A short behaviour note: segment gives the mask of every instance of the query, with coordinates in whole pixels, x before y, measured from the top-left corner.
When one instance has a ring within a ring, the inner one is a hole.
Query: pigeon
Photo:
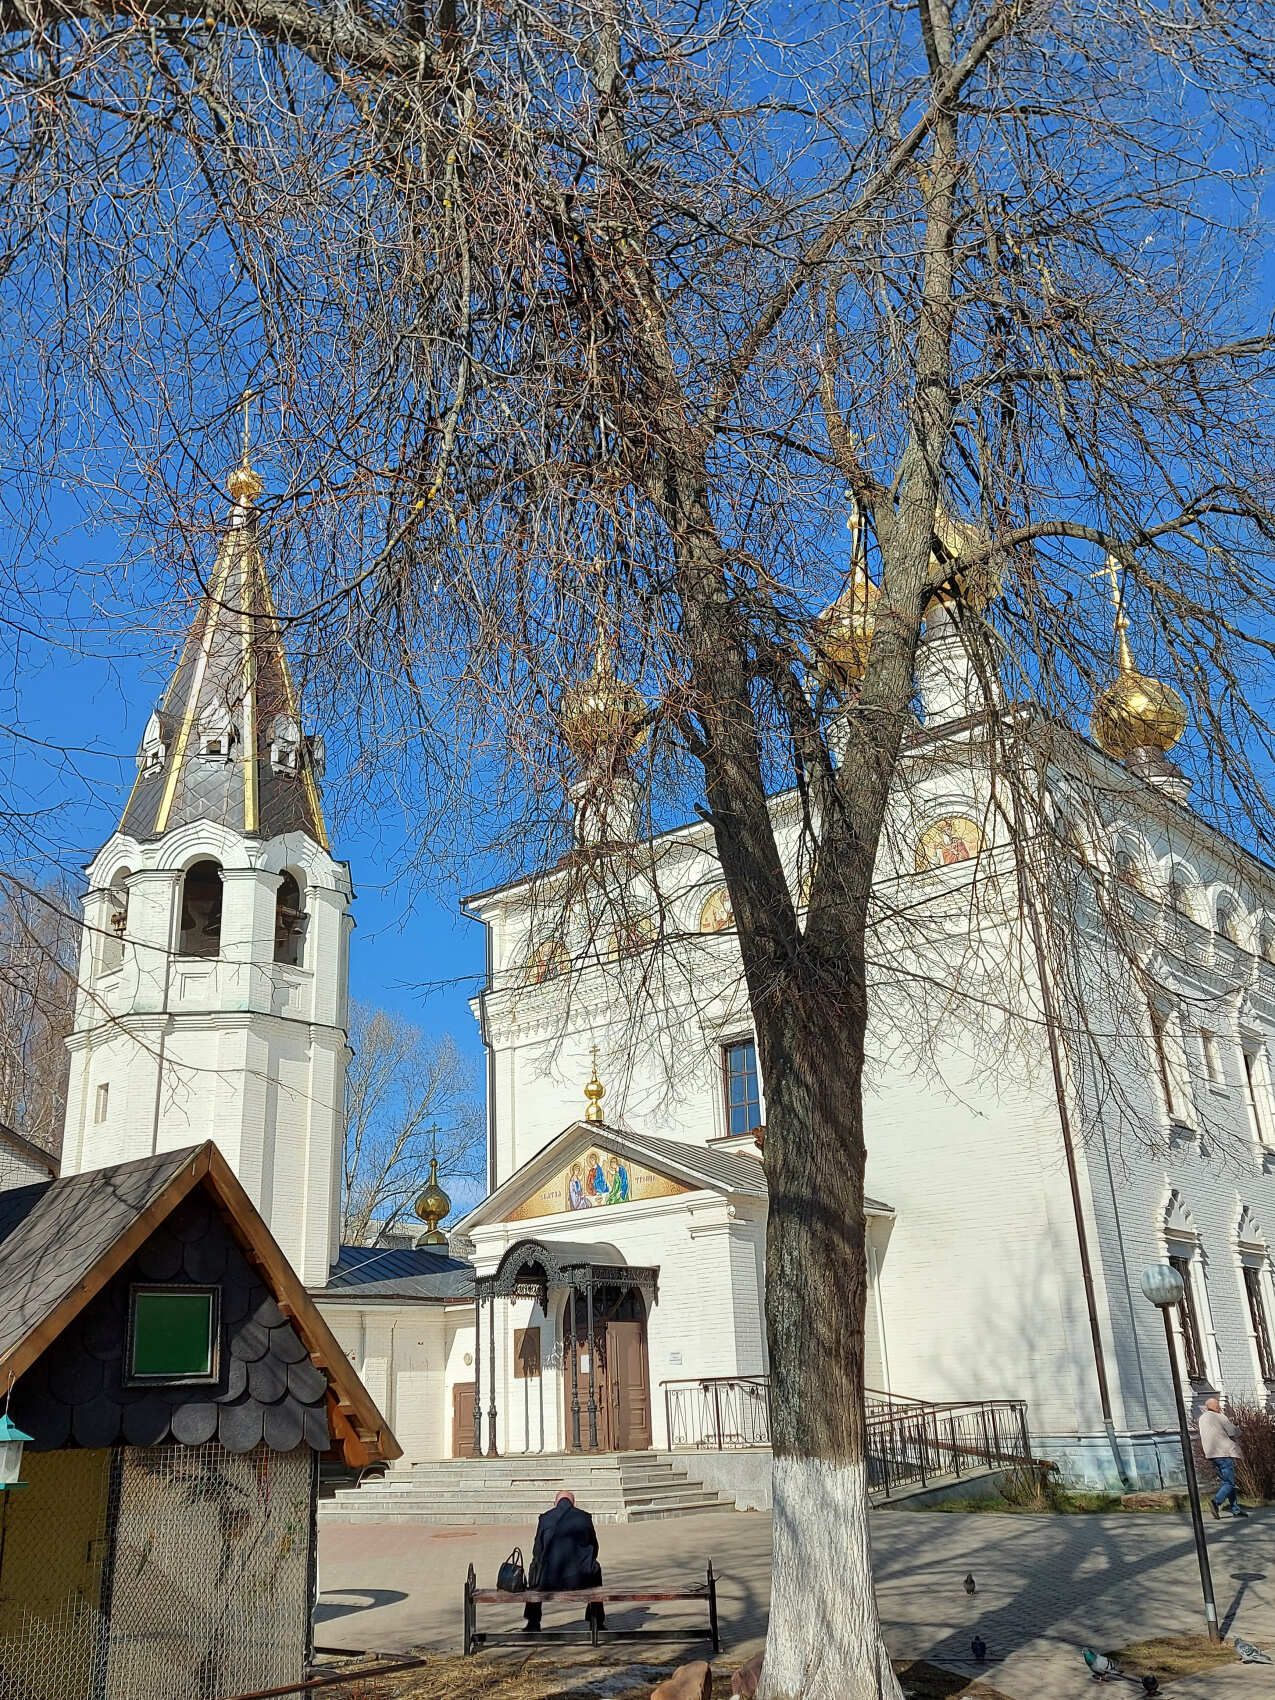
[[[1246,1664],[1269,1664],[1273,1663],[1271,1656],[1253,1644],[1237,1635],[1234,1639],[1234,1643],[1239,1660]]]
[[[976,1583],[972,1573],[967,1573],[962,1584],[967,1595],[973,1595],[976,1591]]]
[[[976,1662],[982,1663],[986,1660],[987,1652],[987,1644],[980,1635],[975,1634],[971,1642],[971,1651]]]
[[[1082,1655],[1095,1680],[1104,1681],[1121,1675],[1118,1667],[1108,1656],[1087,1647],[1082,1650]]]

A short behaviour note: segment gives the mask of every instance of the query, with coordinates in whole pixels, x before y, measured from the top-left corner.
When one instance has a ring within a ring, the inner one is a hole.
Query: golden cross
[[[250,427],[251,409],[253,395],[250,387],[245,386],[241,400],[243,418],[242,441],[242,461],[245,466],[249,465],[251,431]]]
[[[1104,566],[1097,572],[1090,575],[1091,578],[1107,577],[1110,581],[1112,602],[1115,612],[1115,628],[1118,633],[1127,629],[1128,621],[1124,606],[1123,565],[1113,554],[1107,553]]]

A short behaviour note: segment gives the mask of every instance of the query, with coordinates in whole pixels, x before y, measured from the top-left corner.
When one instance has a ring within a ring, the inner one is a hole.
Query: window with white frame
[[[1211,1085],[1223,1085],[1223,1078],[1220,1051],[1216,1034],[1207,1029],[1201,1028],[1200,1037],[1204,1068],[1206,1078]]]
[[[1259,1144],[1265,1147],[1275,1143],[1275,1130],[1272,1125],[1271,1090],[1268,1053],[1263,1041],[1251,1035],[1242,1038],[1242,1056],[1245,1096],[1254,1135]]]
[[[1184,1297],[1176,1308],[1177,1332],[1184,1367],[1191,1382],[1203,1382],[1206,1378],[1204,1338],[1201,1322],[1199,1298],[1194,1277],[1197,1264],[1194,1247],[1183,1242],[1171,1247],[1168,1261],[1183,1280]]]
[[[1275,1352],[1273,1352],[1266,1295],[1266,1277],[1264,1261],[1246,1259],[1242,1265],[1242,1273],[1255,1353],[1261,1377],[1267,1381],[1275,1381]]]
[[[1275,1352],[1271,1324],[1271,1289],[1268,1250],[1263,1231],[1248,1206],[1243,1206],[1237,1227],[1236,1242],[1245,1309],[1258,1374],[1263,1381],[1275,1383]]]
[[[729,1137],[754,1132],[762,1123],[761,1098],[755,1043],[751,1037],[725,1044],[721,1050],[726,1132]]]
[[[1189,1071],[1181,1034],[1180,1020],[1176,1010],[1165,1008],[1153,1002],[1149,1005],[1152,1044],[1157,1076],[1167,1116],[1171,1122],[1190,1125],[1193,1119]]]

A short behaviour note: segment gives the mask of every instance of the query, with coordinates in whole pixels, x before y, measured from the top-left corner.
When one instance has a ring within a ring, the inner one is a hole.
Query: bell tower
[[[348,867],[331,856],[321,809],[322,741],[304,730],[262,559],[256,505],[263,486],[246,455],[229,479],[231,510],[208,586],[167,689],[144,729],[134,782],[118,829],[89,867],[62,1161],[66,1174],[215,1139],[307,1286],[324,1285],[337,1252],[347,1039],[347,980],[352,891]]]

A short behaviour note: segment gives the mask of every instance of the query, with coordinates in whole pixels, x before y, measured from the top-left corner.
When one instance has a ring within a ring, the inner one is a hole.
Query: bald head
[[[1206,1402],[1206,1409],[1216,1412],[1220,1412],[1221,1406],[1219,1398],[1213,1395]]]

